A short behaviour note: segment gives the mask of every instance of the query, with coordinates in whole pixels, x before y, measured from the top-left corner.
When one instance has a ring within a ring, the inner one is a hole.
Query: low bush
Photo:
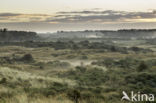
[[[29,62],[33,62],[34,60],[32,55],[30,54],[25,54],[21,59],[22,61]]]

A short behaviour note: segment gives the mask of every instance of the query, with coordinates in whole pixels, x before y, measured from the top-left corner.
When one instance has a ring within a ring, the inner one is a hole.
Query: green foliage
[[[138,64],[139,63],[142,61],[128,57],[125,57],[127,58],[117,60],[117,59],[108,58],[94,62],[92,62],[93,65],[106,66],[107,68],[111,68],[115,67],[126,68],[124,69],[129,68],[127,69],[132,68],[134,69]]]
[[[68,85],[67,84],[57,83],[59,82],[55,82],[51,84],[47,87],[45,88],[34,88],[26,86],[24,89],[25,92],[29,94],[29,96],[31,96],[38,95],[39,94],[47,97],[52,96],[63,93],[67,92],[68,88]]]
[[[156,74],[154,73],[142,72],[140,73],[131,73],[125,76],[125,81],[128,87],[129,87],[135,90],[139,91],[143,91],[143,92],[147,89],[145,88],[150,88],[151,90],[152,91],[147,91],[144,93],[156,93],[156,92],[155,88],[152,87],[156,87]]]
[[[107,81],[108,79],[108,77],[106,76],[104,71],[100,69],[96,68],[88,69],[87,71],[87,68],[83,67],[78,67],[80,66],[76,67],[76,71],[70,71],[66,73],[61,75],[61,77],[64,77],[65,76],[71,79],[74,79],[78,81],[79,85],[95,86],[101,85]]]
[[[62,62],[58,60],[54,61],[52,61],[47,63],[46,65],[45,63],[45,67],[47,64],[47,66],[56,67],[63,67],[61,68],[69,67],[71,65],[67,62]]]
[[[131,50],[135,52],[141,52],[145,53],[150,52],[154,52],[152,50],[148,49],[141,48],[137,47],[132,47],[128,49]]]
[[[82,72],[82,73],[86,72],[86,68],[81,66],[77,66],[76,69],[76,71]]]
[[[108,68],[114,67],[113,66],[114,60],[111,58],[105,58],[107,59],[96,61],[97,62],[92,62],[92,66],[93,65],[106,66]]]
[[[0,100],[6,98],[10,98],[14,96],[15,93],[13,92],[1,92],[0,95]],[[0,101],[0,102],[1,102],[2,101]]]
[[[140,72],[141,72],[148,69],[148,66],[144,63],[146,62],[141,62],[137,68],[137,71]]]
[[[1,65],[6,64],[12,64],[13,62],[10,57],[0,57],[0,63]]]
[[[67,95],[68,97],[76,103],[80,103],[78,102],[81,96],[80,92],[77,90],[72,90],[68,92]]]
[[[3,42],[1,41],[6,42],[15,42],[28,41],[37,40],[38,39],[37,34],[38,33],[33,32],[19,31],[9,31],[5,28],[2,30],[0,30],[0,41]]]
[[[7,83],[7,79],[6,78],[2,78],[0,82],[0,84],[4,84]]]
[[[20,59],[27,62],[31,62],[34,61],[34,60],[31,54],[26,54]]]
[[[156,60],[150,58],[154,58],[155,54],[153,53],[144,54],[145,49],[137,48],[125,47],[121,47],[113,44],[109,44],[109,45],[105,42],[96,42],[84,41],[80,42],[66,41],[59,41],[55,42],[21,42],[19,43],[15,42],[0,43],[2,46],[8,45],[15,46],[34,47],[33,49],[27,48],[17,48],[12,47],[8,49],[8,47],[3,47],[0,51],[4,57],[0,57],[0,63],[2,67],[0,70],[0,87],[2,87],[2,90],[0,90],[0,103],[3,96],[3,99],[13,98],[16,93],[12,92],[8,93],[4,91],[17,91],[20,96],[23,92],[28,100],[33,97],[35,101],[36,100],[41,97],[46,98],[65,98],[74,102],[85,103],[103,103],[103,101],[109,103],[114,103],[118,102],[121,98],[123,90],[131,91],[133,90],[137,92],[150,93],[156,94]],[[84,62],[88,65],[81,63],[81,66],[75,66],[75,61],[78,64],[82,58]],[[91,65],[88,64],[93,61]],[[58,102],[62,102],[61,100]],[[138,55],[135,54],[138,53]]]

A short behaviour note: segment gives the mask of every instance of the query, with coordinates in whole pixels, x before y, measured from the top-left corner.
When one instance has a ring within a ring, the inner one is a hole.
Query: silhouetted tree
[[[4,27],[3,32],[7,32],[7,28],[5,28]]]

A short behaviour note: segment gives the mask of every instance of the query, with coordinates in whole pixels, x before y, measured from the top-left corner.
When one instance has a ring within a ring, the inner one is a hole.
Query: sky
[[[156,28],[156,0],[1,0],[0,3],[0,28],[7,28],[11,30],[21,30],[41,32],[53,32],[61,30],[74,30],[72,31],[79,30],[105,30],[128,29],[151,29]]]

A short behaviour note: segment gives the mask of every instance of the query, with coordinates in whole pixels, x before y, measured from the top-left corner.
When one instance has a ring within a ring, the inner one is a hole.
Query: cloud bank
[[[80,11],[62,12],[57,12],[57,13],[52,15],[42,14],[29,14],[11,13],[0,13],[0,22],[39,22],[56,23],[105,23],[126,22],[136,22],[140,20],[152,20],[151,21],[156,19],[156,10],[151,11],[147,12],[132,12],[122,11],[106,10],[102,11],[98,10],[83,10],[85,11]]]
[[[43,29],[46,30],[48,27],[50,31],[51,28],[55,30],[58,29],[62,29],[66,28],[67,29],[72,28],[76,29],[77,28],[82,28],[86,29],[91,28],[100,29],[104,27],[112,27],[116,25],[120,26],[121,27],[126,27],[126,25],[129,25],[133,27],[138,26],[137,24],[144,24],[146,27],[148,24],[148,27],[155,25],[156,21],[156,10],[154,10],[143,12],[131,11],[131,12],[126,11],[106,10],[97,9],[94,9],[90,10],[75,11],[63,12],[65,11],[54,13],[56,14],[32,14],[12,13],[0,13],[0,23],[1,27],[9,27],[14,29],[15,28],[26,28],[29,30],[33,29],[31,28],[36,28],[32,30],[36,30]],[[123,25],[126,24],[125,26]]]

